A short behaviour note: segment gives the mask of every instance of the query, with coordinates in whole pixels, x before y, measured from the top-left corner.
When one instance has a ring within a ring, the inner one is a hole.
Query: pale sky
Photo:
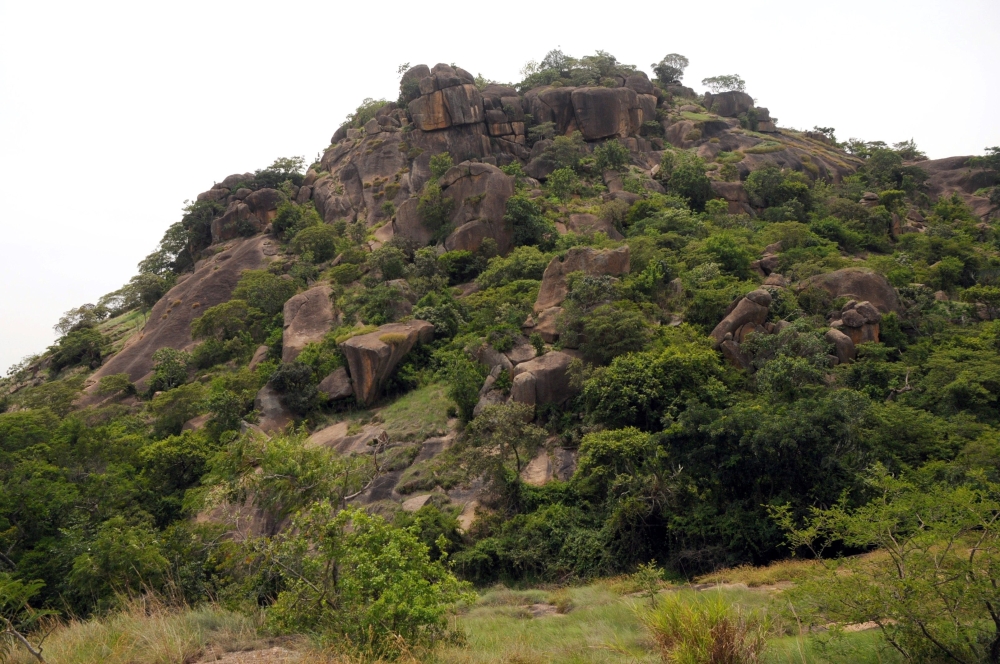
[[[702,77],[738,72],[747,82],[747,91],[786,127],[834,126],[838,137],[895,142],[911,138],[933,158],[981,153],[987,145],[1000,145],[1000,4],[999,0],[784,2],[565,2],[425,4],[410,2],[139,2],[0,1],[0,312],[0,373],[24,356],[42,351],[56,338],[51,328],[62,312],[122,286],[135,272],[136,263],[153,250],[167,226],[180,219],[182,204],[229,174],[264,168],[278,156],[316,156],[346,115],[366,97],[396,98],[398,64],[449,62],[498,81],[517,81],[523,63],[557,47],[575,57],[603,49],[645,70],[666,53],[679,52],[692,61],[684,81],[699,91]]]

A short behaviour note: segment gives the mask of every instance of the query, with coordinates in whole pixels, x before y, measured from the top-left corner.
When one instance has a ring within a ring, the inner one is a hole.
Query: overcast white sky
[[[699,90],[702,77],[737,72],[747,81],[747,90],[786,127],[834,126],[838,136],[895,142],[913,137],[932,158],[981,153],[986,145],[1000,145],[1000,4],[997,0],[785,2],[563,2],[432,4],[408,2],[143,2],[0,0],[0,325],[0,372],[27,354],[40,352],[55,339],[51,327],[62,312],[121,286],[180,213],[183,203],[229,174],[263,168],[280,156],[316,156],[345,116],[365,97],[396,98],[398,64],[450,62],[498,81],[515,81],[524,62],[557,47],[576,57],[602,48],[644,69],[670,51],[682,53],[692,61],[684,81]]]

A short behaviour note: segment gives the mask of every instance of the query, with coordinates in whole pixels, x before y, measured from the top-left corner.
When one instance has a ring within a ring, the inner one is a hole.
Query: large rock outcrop
[[[413,347],[420,343],[426,343],[433,339],[434,325],[424,320],[412,320],[408,322],[384,325],[374,332],[353,337],[343,342],[340,346],[346,357],[356,399],[363,405],[371,404],[378,396],[385,381],[398,364]]]
[[[932,199],[957,194],[962,201],[971,208],[977,216],[984,218],[997,212],[996,208],[987,197],[973,195],[977,190],[997,184],[997,177],[982,168],[972,168],[969,164],[970,156],[956,156],[940,159],[920,161],[909,165],[922,169],[928,176],[923,185]]]
[[[750,333],[762,328],[767,319],[770,305],[772,300],[770,293],[764,289],[757,289],[738,300],[725,317],[712,331],[710,335],[715,341],[716,346],[720,347],[725,341],[733,341],[739,343]]]
[[[728,117],[735,118],[742,114],[747,112],[754,104],[753,98],[749,95],[743,92],[735,91],[728,91],[715,94],[710,93],[706,93],[704,97],[704,105],[705,107],[723,117]]]
[[[505,174],[497,167],[486,163],[463,162],[447,171],[439,180],[443,195],[455,201],[450,221],[456,228],[445,241],[445,249],[476,251],[485,238],[495,239],[499,251],[504,254],[513,247],[513,231],[503,218],[505,214],[507,201],[514,193],[513,179]]]
[[[308,343],[321,341],[323,337],[333,326],[336,319],[330,297],[332,289],[328,283],[322,283],[289,299],[284,305],[283,314],[284,325],[282,345],[282,362],[292,362]]]
[[[537,314],[551,307],[558,306],[564,301],[568,291],[567,276],[574,272],[583,272],[590,275],[604,275],[619,276],[628,273],[630,268],[630,256],[628,245],[614,249],[600,250],[589,247],[575,247],[570,249],[562,259],[556,257],[549,264],[543,274],[542,283],[533,308]]]
[[[512,382],[510,400],[531,405],[554,403],[562,403],[572,395],[570,384],[569,366],[575,357],[567,353],[559,351],[551,351],[541,356],[518,364],[511,370]]]
[[[191,334],[191,322],[208,308],[229,300],[243,270],[262,268],[267,254],[272,253],[277,241],[265,235],[232,241],[223,251],[197,263],[193,273],[182,275],[177,284],[153,306],[142,332],[132,338],[120,352],[109,360],[92,375],[91,382],[95,385],[103,376],[125,372],[131,381],[143,384],[153,368],[152,354],[157,350],[166,347],[189,351],[195,344]]]
[[[884,276],[865,268],[846,268],[836,271],[811,277],[799,283],[795,290],[799,292],[811,287],[823,289],[833,298],[845,297],[859,301],[868,301],[883,313],[896,312],[900,311],[900,302],[895,289]]]

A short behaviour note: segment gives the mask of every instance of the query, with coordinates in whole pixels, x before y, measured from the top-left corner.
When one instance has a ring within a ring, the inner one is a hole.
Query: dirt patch
[[[229,664],[289,664],[299,661],[303,656],[299,653],[277,646],[272,648],[239,652],[216,653],[208,652],[199,660],[198,664],[210,663]]]

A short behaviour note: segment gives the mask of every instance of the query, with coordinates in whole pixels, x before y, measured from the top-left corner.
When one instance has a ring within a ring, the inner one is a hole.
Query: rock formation
[[[361,405],[367,405],[373,402],[378,396],[385,381],[398,364],[415,345],[428,342],[433,339],[434,325],[421,319],[407,322],[384,325],[374,332],[353,337],[344,342],[340,345],[347,359],[355,397]]]
[[[324,283],[293,296],[284,304],[283,315],[284,325],[282,347],[282,362],[292,362],[308,343],[321,341],[326,333],[333,327],[336,319],[330,298],[331,286]]]

